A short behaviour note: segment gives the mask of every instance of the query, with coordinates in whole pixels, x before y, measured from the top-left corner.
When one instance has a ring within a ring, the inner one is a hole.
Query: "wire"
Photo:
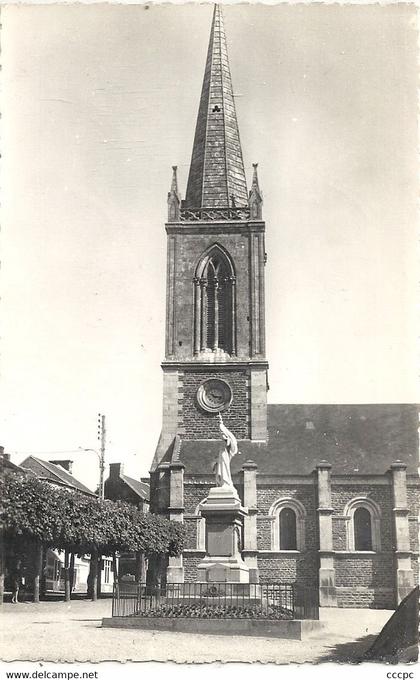
[[[46,451],[46,450],[42,451],[24,450],[8,450],[8,454],[9,453],[17,455],[23,454],[28,455],[38,455],[42,454],[49,455],[56,455],[82,453],[84,449],[77,448],[79,449],[67,450],[63,450],[59,451],[55,450]]]

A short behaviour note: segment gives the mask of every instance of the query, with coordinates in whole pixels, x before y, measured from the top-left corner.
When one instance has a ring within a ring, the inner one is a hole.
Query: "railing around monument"
[[[191,583],[169,584],[165,586],[149,585],[131,582],[121,582],[114,585],[112,608],[112,617],[144,616],[153,617],[188,618],[261,618],[274,620],[295,619],[319,619],[319,614],[317,589],[289,583],[246,584],[234,583]]]

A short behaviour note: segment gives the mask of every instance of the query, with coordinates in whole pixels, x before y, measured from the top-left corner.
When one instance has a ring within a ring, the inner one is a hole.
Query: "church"
[[[188,539],[182,556],[169,558],[162,576],[168,584],[201,581],[199,566],[207,554],[208,527],[203,504],[215,482],[213,467],[223,445],[219,429],[219,415],[238,441],[240,454],[231,459],[232,480],[245,512],[238,537],[240,554],[251,583],[296,582],[317,591],[320,606],[395,608],[418,582],[418,409],[415,404],[357,405],[268,405],[268,365],[265,343],[265,306],[264,273],[266,258],[262,195],[255,163],[249,192],[242,155],[221,6],[215,4],[185,199],[180,198],[176,166],[168,195],[166,315],[166,341],[163,374],[163,414],[161,434],[150,471],[150,510],[185,524]]]

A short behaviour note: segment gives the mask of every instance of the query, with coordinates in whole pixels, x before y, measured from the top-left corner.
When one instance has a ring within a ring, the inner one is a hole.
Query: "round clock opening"
[[[233,397],[231,387],[226,381],[219,379],[209,379],[200,385],[197,392],[197,401],[200,407],[204,410],[211,413],[217,413],[226,410],[230,405]]]

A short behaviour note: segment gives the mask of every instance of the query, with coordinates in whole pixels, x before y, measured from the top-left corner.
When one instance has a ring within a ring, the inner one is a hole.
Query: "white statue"
[[[216,486],[220,487],[225,486],[233,487],[230,468],[230,461],[234,455],[239,454],[237,441],[235,437],[226,427],[223,422],[221,414],[218,414],[219,422],[219,428],[222,434],[222,437],[225,443],[225,447],[219,454],[216,462],[214,468],[216,479]]]

